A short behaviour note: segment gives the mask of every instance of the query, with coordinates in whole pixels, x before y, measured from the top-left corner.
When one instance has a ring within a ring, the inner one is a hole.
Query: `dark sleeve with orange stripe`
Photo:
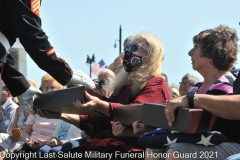
[[[13,0],[7,0],[8,5],[10,14],[18,36],[21,43],[26,51],[38,66],[42,69],[47,72],[52,76],[60,83],[64,85],[68,83],[72,76],[72,71],[69,65],[62,59],[56,56],[54,49],[51,45],[49,41],[47,36],[41,27],[41,20],[39,16],[40,12],[40,0],[23,0],[19,1]]]

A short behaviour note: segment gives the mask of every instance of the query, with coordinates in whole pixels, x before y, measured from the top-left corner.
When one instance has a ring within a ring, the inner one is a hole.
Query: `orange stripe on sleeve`
[[[40,16],[40,6],[41,0],[31,0],[30,3],[30,7],[32,12],[38,16]]]
[[[45,53],[49,56],[55,53],[55,49],[53,48],[52,48]]]
[[[69,65],[68,65],[66,61],[61,58],[57,56],[57,60],[58,59],[63,62],[66,68],[68,68],[71,74],[72,76],[73,74],[73,72]]]

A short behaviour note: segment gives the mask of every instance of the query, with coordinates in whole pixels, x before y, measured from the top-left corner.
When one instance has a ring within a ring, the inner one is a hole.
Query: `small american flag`
[[[93,66],[91,70],[93,74],[94,73],[96,75],[98,75],[101,70],[105,68],[106,65],[104,61],[102,59],[101,61]]]

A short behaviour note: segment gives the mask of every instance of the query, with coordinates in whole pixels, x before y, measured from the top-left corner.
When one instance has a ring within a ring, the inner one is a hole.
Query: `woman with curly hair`
[[[169,124],[172,125],[173,121],[175,117],[174,113],[177,108],[182,107],[193,107],[205,109],[212,114],[209,126],[209,131],[218,131],[225,134],[229,142],[238,142],[238,138],[240,137],[239,124],[236,127],[236,122],[226,119],[227,111],[224,111],[215,105],[210,105],[205,108],[205,104],[199,105],[195,104],[195,98],[201,95],[199,94],[221,95],[233,93],[233,84],[235,77],[230,72],[230,71],[237,59],[238,47],[237,41],[238,41],[237,31],[227,26],[221,25],[216,28],[205,30],[193,37],[194,46],[188,53],[191,58],[193,69],[198,71],[203,76],[204,80],[201,82],[195,85],[188,91],[187,96],[180,97],[169,101],[165,109],[165,114]],[[169,156],[167,160],[179,159],[184,160],[190,157],[177,157],[176,154],[195,153],[198,155],[193,159],[226,159],[230,155],[239,152],[237,148],[240,147],[231,147],[232,143],[223,143],[219,145],[210,144],[210,146],[205,146],[197,144],[183,143],[176,143],[169,146],[167,152]],[[201,157],[201,153],[212,153],[211,157],[206,155]],[[181,100],[188,101],[188,105],[183,104]],[[197,94],[194,96],[189,96],[188,93],[192,95]],[[224,106],[227,108],[230,106]]]

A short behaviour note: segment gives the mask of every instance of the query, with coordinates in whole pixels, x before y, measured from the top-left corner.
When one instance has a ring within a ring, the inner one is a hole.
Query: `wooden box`
[[[79,87],[75,87],[59,90],[37,94],[36,95],[34,99],[33,107],[36,108],[43,110],[55,112],[62,113],[79,114],[79,109],[78,109],[73,106],[73,101],[74,103],[77,99],[84,103],[85,96],[84,95],[85,87],[83,86]]]
[[[132,125],[133,122],[138,121],[136,120],[142,121],[143,115],[142,117],[143,113],[143,105],[141,104],[131,104],[133,105],[129,105],[119,106],[115,108],[113,121],[120,121],[122,124],[127,125]]]
[[[203,111],[204,110],[200,109],[180,108],[176,110],[175,115],[175,121],[172,127],[168,125],[164,110],[165,109],[165,105],[150,103],[145,103],[143,109],[143,124],[155,127],[174,130],[187,133],[200,133],[205,132],[208,130],[208,126],[210,122],[203,122],[201,123],[206,123],[206,125],[202,124],[200,124],[203,113]]]
[[[208,130],[209,124],[210,122],[209,113],[200,109],[180,108],[176,110],[175,115],[175,121],[173,126],[171,127],[168,125],[166,117],[164,112],[165,106],[165,104],[146,103],[142,105],[140,104],[138,105],[136,104],[120,106],[115,109],[114,116],[114,121],[119,121],[126,125],[130,125],[135,121],[140,120],[143,124],[154,127],[174,130],[187,133],[200,133],[207,132]]]

